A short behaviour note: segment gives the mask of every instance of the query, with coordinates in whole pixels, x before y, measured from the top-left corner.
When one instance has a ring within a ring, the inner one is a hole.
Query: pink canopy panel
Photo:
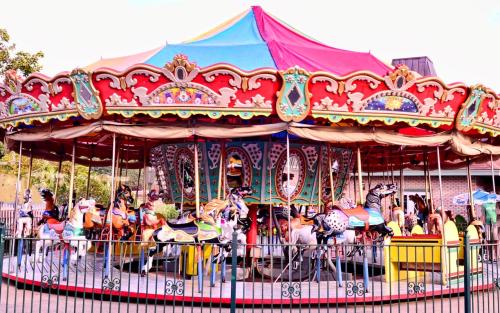
[[[331,47],[309,38],[301,34],[265,12],[259,7],[253,7],[248,10],[198,37],[191,41],[178,44],[171,44],[135,55],[101,60],[89,65],[87,69],[92,70],[102,67],[108,67],[117,70],[121,70],[138,63],[144,63],[160,67],[170,61],[176,54],[184,54],[197,63],[200,67],[204,67],[219,63],[227,63],[244,70],[253,70],[259,68],[270,68],[285,70],[294,66],[298,66],[309,71],[326,71],[339,75],[343,75],[356,71],[366,70],[381,75],[386,75],[390,67],[369,53],[355,52]]]

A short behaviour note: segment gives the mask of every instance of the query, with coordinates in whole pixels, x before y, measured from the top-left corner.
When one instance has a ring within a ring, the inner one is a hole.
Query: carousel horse
[[[364,207],[358,206],[352,209],[342,209],[342,211],[348,218],[348,229],[356,230],[363,232],[367,231],[373,235],[378,234],[383,238],[387,235],[392,236],[392,230],[385,225],[385,221],[381,213],[381,199],[395,193],[398,189],[396,185],[392,184],[377,184],[374,188],[370,189],[366,197],[366,201]]]
[[[251,221],[247,214],[249,210],[242,198],[252,193],[252,189],[248,187],[232,188],[226,201],[213,200],[206,205],[203,213],[199,218],[189,217],[186,222],[180,223],[174,223],[167,221],[160,227],[152,232],[151,238],[156,244],[153,249],[150,249],[146,271],[150,269],[152,265],[152,257],[160,251],[164,252],[166,247],[170,244],[175,243],[209,243],[223,246],[220,253],[213,256],[213,263],[222,263],[228,252],[229,243],[231,242],[234,232],[237,233],[238,242],[242,244],[238,250],[239,254],[243,252],[246,241],[246,233],[250,227]]]
[[[94,199],[90,199],[86,200],[82,198],[77,204],[81,209],[82,212],[84,212],[84,221],[83,226],[87,239],[94,239],[102,230],[103,224],[103,220],[97,207],[96,208],[96,203]]]
[[[299,213],[292,203],[290,210],[285,207],[273,208],[273,221],[278,226],[280,238],[290,246],[285,247],[285,250],[291,247],[291,259],[286,266],[290,266],[292,271],[297,271],[299,268],[304,269],[300,264],[304,261],[304,257],[307,253],[311,258],[316,260],[314,264],[315,274],[313,274],[319,283],[321,275],[321,261],[326,252],[326,245],[330,238],[334,238],[338,235],[343,234],[347,228],[347,219],[337,206],[334,207],[326,213],[315,213],[305,217]],[[261,209],[257,214],[261,222],[269,223],[269,210],[265,209]],[[334,276],[341,282],[337,274],[337,267],[340,268],[340,258],[336,268],[329,257],[326,260]],[[290,215],[290,228],[289,230],[288,215]],[[285,252],[285,255],[290,255]]]
[[[427,223],[427,219],[429,215],[429,210],[424,200],[420,195],[416,194],[414,195],[410,195],[408,199],[414,202],[416,210],[417,210],[418,223],[422,228]]]
[[[17,225],[16,230],[16,238],[25,238],[31,235],[33,218],[32,205],[32,198],[30,190],[26,189],[24,197],[24,202],[21,207],[18,213]]]
[[[443,223],[441,215],[436,212],[433,205],[431,200],[429,200],[429,206],[427,206],[424,199],[420,195],[416,194],[411,196],[410,194],[409,199],[414,202],[416,207],[418,211],[419,225],[423,227],[426,225],[427,227],[428,233],[433,234],[441,234],[443,230]]]
[[[129,207],[134,201],[130,187],[125,185],[120,185],[117,190],[114,203],[112,203],[110,207],[110,211],[107,215],[106,224],[110,224],[109,216],[111,216],[112,229],[116,235],[120,240],[127,239],[133,234],[132,224],[135,220],[135,213],[130,210],[129,211]],[[109,231],[109,227],[104,227],[102,236],[100,237],[104,237],[104,234]],[[114,234],[110,234],[111,236]]]
[[[442,209],[442,208],[437,209],[439,210],[434,210],[434,208],[432,208],[428,217],[428,232],[431,234],[436,234],[441,235],[443,232],[443,222],[442,217],[440,213]]]
[[[401,230],[403,230],[405,225],[405,217],[404,212],[402,208],[398,206],[394,206],[392,209],[391,220],[397,223],[397,224]]]
[[[75,205],[68,218],[68,220],[62,221],[55,217],[58,210],[54,204],[54,200],[51,191],[43,188],[40,192],[42,198],[46,204],[46,208],[42,215],[41,223],[37,233],[37,240],[35,248],[35,261],[41,262],[41,257],[40,252],[42,252],[42,257],[46,255],[49,247],[53,247],[60,243],[68,246],[71,250],[71,259],[76,262],[78,257],[84,257],[90,245],[83,233],[83,213],[80,209],[80,205]]]
[[[251,221],[248,217],[249,210],[242,198],[252,193],[252,189],[244,186],[239,188],[233,188],[225,201],[213,200],[206,205],[204,212],[199,219],[193,217],[188,218],[188,222],[175,224],[168,221],[163,226],[156,230],[153,236],[161,242],[171,241],[178,242],[195,242],[199,241],[219,243],[227,243],[231,236],[233,231],[238,231],[242,234],[246,233],[251,225]],[[224,227],[225,223],[231,225],[231,227]],[[231,234],[223,233],[226,229]]]
[[[152,189],[147,196],[149,200],[140,207],[141,223],[141,245],[149,249],[152,249],[152,253],[156,250],[156,246],[155,241],[153,237],[154,232],[160,227],[166,223],[162,215],[156,214],[155,207],[163,203],[158,192],[154,189]],[[144,256],[143,252],[141,250],[141,264],[144,264],[141,269],[141,274],[144,276],[146,273],[152,266],[152,255],[149,255],[149,259],[146,265],[143,260]]]
[[[335,207],[327,213],[318,213],[309,217],[305,217],[298,213],[293,204],[290,211],[285,208],[272,210],[279,222],[281,232],[285,240],[292,245],[311,245],[326,244],[329,238],[343,233],[347,228],[347,220],[338,207]],[[261,220],[265,220],[266,210],[262,210],[263,212],[258,212],[261,216]],[[291,231],[288,233],[288,214],[290,214],[290,225]]]

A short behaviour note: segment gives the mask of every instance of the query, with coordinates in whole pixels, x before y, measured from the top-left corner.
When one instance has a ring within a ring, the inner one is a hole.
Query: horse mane
[[[46,203],[45,209],[46,211],[50,211],[54,210],[55,206],[55,202],[53,197],[49,197],[49,198],[45,200],[45,205]]]

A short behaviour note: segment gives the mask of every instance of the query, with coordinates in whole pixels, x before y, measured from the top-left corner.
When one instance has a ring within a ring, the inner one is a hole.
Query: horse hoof
[[[144,271],[141,272],[141,277],[145,277],[146,276],[146,272]]]

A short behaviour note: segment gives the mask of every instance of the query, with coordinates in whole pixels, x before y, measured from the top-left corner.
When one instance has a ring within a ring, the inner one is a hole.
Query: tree
[[[40,60],[44,57],[44,53],[40,51],[33,54],[25,51],[16,51],[16,44],[11,43],[9,34],[6,29],[0,29],[0,75],[3,75],[8,70],[15,70],[21,72],[23,76],[27,77],[31,73],[39,71],[42,69],[42,65],[40,64]]]

